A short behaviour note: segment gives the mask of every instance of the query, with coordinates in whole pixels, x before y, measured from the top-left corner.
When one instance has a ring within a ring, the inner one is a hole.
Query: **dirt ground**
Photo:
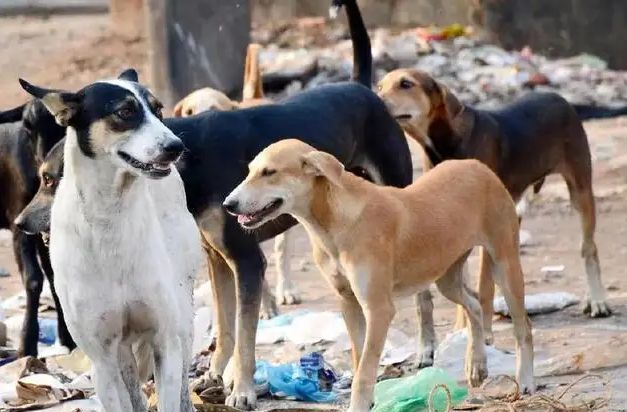
[[[627,118],[586,123],[594,161],[594,181],[598,210],[597,240],[605,284],[614,315],[607,319],[590,320],[582,314],[580,305],[559,312],[533,318],[536,353],[546,356],[572,353],[574,362],[584,369],[597,365],[607,366],[599,372],[612,382],[613,394],[610,410],[627,410],[627,277],[625,271],[627,264]],[[107,16],[60,16],[45,19],[20,17],[0,19],[0,109],[10,108],[25,101],[26,97],[16,81],[18,76],[35,83],[56,88],[76,88],[96,79],[113,76],[126,67],[136,67],[145,80],[147,50],[143,39],[126,40],[109,34]],[[523,222],[523,228],[531,233],[532,244],[524,248],[522,257],[527,293],[566,291],[584,297],[586,290],[583,263],[579,253],[580,229],[578,218],[569,205],[566,188],[563,182],[556,177],[548,180],[542,191],[534,200]],[[337,309],[335,299],[311,262],[308,241],[299,228],[297,255],[293,261],[293,274],[304,301],[303,307],[315,310]],[[0,267],[8,268],[12,276],[0,279],[0,297],[5,298],[22,289],[10,246],[10,238],[8,232],[0,232]],[[439,339],[451,330],[454,317],[454,306],[436,294],[435,315]],[[415,336],[414,308],[411,298],[399,301],[395,327]],[[498,347],[514,349],[509,321],[497,321],[496,343]],[[572,375],[540,379],[551,390],[572,380]],[[550,276],[540,269],[548,265],[564,265],[564,271]],[[416,166],[421,164],[419,150],[413,146]],[[271,259],[268,278],[273,281],[275,271]],[[603,390],[585,386],[581,391],[598,393]],[[471,259],[471,269],[476,268],[476,257]],[[260,348],[261,355],[271,353],[268,349]],[[263,247],[270,251],[270,244]]]

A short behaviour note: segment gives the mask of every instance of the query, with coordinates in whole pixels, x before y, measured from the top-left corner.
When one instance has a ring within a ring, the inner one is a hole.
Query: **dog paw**
[[[467,379],[471,387],[479,387],[488,376],[487,363],[486,358],[482,358],[478,359],[473,359],[467,362],[465,367]]]
[[[273,299],[271,304],[262,304],[260,311],[259,318],[265,320],[273,318],[277,316],[278,314],[278,309],[276,304]]]
[[[434,352],[433,348],[427,348],[429,349],[424,349],[421,351],[419,365],[418,363],[418,368],[420,369],[433,366],[434,360]]]
[[[583,310],[584,314],[588,315],[592,318],[601,318],[610,316],[613,313],[609,306],[605,301],[601,300],[587,300]]]
[[[248,388],[234,388],[232,392],[226,399],[225,405],[232,407],[243,410],[251,410],[255,409],[256,405],[256,393],[254,387]]]
[[[530,378],[525,380],[528,382],[520,382],[519,385],[520,389],[520,393],[523,395],[529,395],[535,393],[536,389],[536,386],[533,377]]]
[[[191,382],[190,386],[190,390],[196,394],[200,394],[208,390],[219,389],[224,390],[224,384],[223,380],[221,376],[210,372],[207,372],[206,374],[198,378]]]
[[[279,305],[296,305],[301,303],[301,299],[297,290],[293,285],[285,285],[278,284],[275,293],[276,300]]]

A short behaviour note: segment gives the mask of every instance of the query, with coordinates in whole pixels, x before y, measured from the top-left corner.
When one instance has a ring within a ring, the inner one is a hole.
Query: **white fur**
[[[144,369],[132,354],[132,348],[146,347],[154,353],[155,371],[160,411],[191,411],[186,376],[191,357],[193,322],[192,292],[193,278],[200,265],[201,254],[199,234],[193,218],[187,209],[183,182],[173,165],[171,175],[158,180],[153,180],[136,173],[129,179],[129,166],[119,162],[112,148],[104,148],[104,154],[93,159],[85,157],[78,147],[76,132],[68,127],[65,146],[64,178],[59,185],[51,211],[51,238],[50,251],[56,286],[69,329],[79,346],[92,360],[96,374],[96,390],[105,410],[111,412],[146,411],[136,369]],[[130,82],[111,81],[132,91],[144,106],[147,124],[138,132],[125,137],[125,150],[143,161],[148,159],[160,139],[176,138],[146,107]]]

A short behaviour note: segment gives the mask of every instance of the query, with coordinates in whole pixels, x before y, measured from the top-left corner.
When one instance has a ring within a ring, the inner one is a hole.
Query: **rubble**
[[[466,31],[461,35],[459,27],[451,32],[457,36],[425,34],[423,27],[399,31],[385,28],[371,30],[372,50],[377,79],[389,71],[401,67],[412,67],[426,71],[451,88],[464,103],[482,108],[492,108],[510,101],[532,89],[558,92],[572,103],[599,105],[613,107],[627,105],[627,72],[608,70],[606,61],[588,54],[553,60],[536,53],[528,47],[518,51],[507,51],[499,47],[476,40]],[[352,68],[352,47],[347,32],[329,23],[318,22],[303,31],[298,24],[281,28],[281,42],[269,44],[268,40],[277,37],[257,31],[253,32],[253,40],[264,44],[260,59],[265,79],[264,86],[269,86],[268,93],[282,96],[294,91],[287,86],[289,79],[300,84],[296,89],[306,89],[330,82],[349,79]],[[279,88],[278,77],[285,86]]]

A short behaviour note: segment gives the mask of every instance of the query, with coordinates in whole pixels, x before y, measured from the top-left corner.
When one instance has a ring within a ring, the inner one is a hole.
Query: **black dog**
[[[59,316],[58,331],[60,342],[72,350],[75,345],[66,327],[53,284],[53,274],[50,264],[48,252],[40,234],[36,231],[28,233],[19,230],[14,222],[17,216],[36,193],[39,182],[37,171],[46,154],[65,135],[65,129],[57,125],[42,103],[38,101],[32,101],[19,107],[0,113],[0,187],[4,194],[0,198],[0,228],[12,230],[14,253],[26,292],[27,304],[19,349],[19,355],[36,356],[39,330],[38,319],[39,301],[45,275],[49,281]]]
[[[217,322],[217,348],[212,360],[210,380],[220,377],[235,347],[235,379],[233,391],[226,403],[241,408],[252,408],[256,402],[252,378],[255,364],[254,349],[265,261],[258,242],[276,235],[294,224],[294,219],[284,216],[252,233],[245,232],[221,207],[223,200],[246,176],[248,163],[266,146],[284,138],[296,137],[319,149],[331,153],[345,164],[347,169],[365,173],[375,181],[399,187],[407,186],[412,180],[411,158],[404,134],[383,103],[369,88],[372,70],[369,41],[367,46],[356,50],[356,68],[354,77],[362,83],[348,82],[324,86],[305,92],[276,104],[228,112],[206,112],[193,117],[163,120],[165,124],[183,140],[188,150],[177,164],[185,185],[188,207],[195,217],[202,233],[204,246],[207,253],[218,313]],[[368,41],[367,35],[355,0],[345,2],[352,34]]]

